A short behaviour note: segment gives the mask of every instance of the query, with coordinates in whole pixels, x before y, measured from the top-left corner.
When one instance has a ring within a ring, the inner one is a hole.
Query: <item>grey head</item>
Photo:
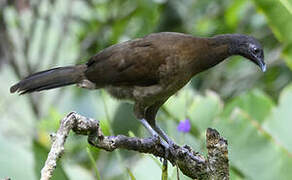
[[[216,37],[227,43],[228,43],[229,54],[232,55],[239,55],[244,57],[248,59],[260,67],[260,68],[264,73],[266,70],[266,65],[264,61],[264,52],[262,47],[258,40],[257,40],[253,37],[248,35],[238,34],[226,34],[224,35],[220,35]]]

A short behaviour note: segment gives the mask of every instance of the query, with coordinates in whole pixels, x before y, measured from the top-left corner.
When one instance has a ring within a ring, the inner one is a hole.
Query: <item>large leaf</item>
[[[268,115],[269,115],[271,110],[274,105],[273,101],[265,94],[262,91],[258,90],[253,90],[253,91],[243,94],[234,98],[231,102],[226,105],[225,109],[224,114],[228,116],[235,108],[239,108],[245,111],[246,112],[256,120],[259,122],[263,122]]]
[[[292,2],[288,0],[254,0],[254,1],[256,5],[265,15],[271,28],[278,40],[282,42],[285,46],[283,56],[288,65],[292,70],[292,31],[291,33],[292,25],[292,20],[291,22],[292,16]]]
[[[185,88],[184,90],[171,97],[164,105],[164,112],[168,113],[173,119],[177,121],[181,121],[187,118],[190,120],[192,126],[191,133],[196,136],[200,133],[205,131],[206,128],[210,126],[210,124],[214,119],[220,112],[222,108],[219,96],[215,93],[211,91],[207,91],[205,96],[200,96],[202,95],[195,94],[191,88]]]
[[[9,94],[8,86],[6,82],[17,82],[13,75],[8,68],[2,68],[0,79],[1,82],[3,82],[0,86],[0,114],[1,112],[0,122],[0,179],[7,177],[9,177],[14,180],[23,179],[29,179],[33,180],[37,178],[34,173],[34,158],[32,150],[32,141],[35,129],[34,124],[34,117],[30,110],[30,107],[27,106],[28,100],[26,97],[21,98],[17,95],[13,95]]]
[[[188,107],[195,101],[196,101],[195,97],[199,97],[198,96],[194,96],[194,94],[191,90],[191,89],[187,87],[185,88],[169,98],[167,102],[164,105],[164,110],[166,110],[174,119],[179,120],[183,120],[187,115]]]
[[[257,179],[272,180],[276,179],[287,180],[292,178],[292,171],[289,170],[292,165],[292,158],[288,152],[283,151],[281,147],[271,139],[272,135],[267,132],[261,128],[260,124],[245,112],[237,107],[230,115],[229,118],[222,118],[220,122],[218,121],[217,127],[223,136],[228,139],[229,147],[229,154],[231,165],[235,167],[248,179]]]
[[[33,171],[34,164],[33,159],[33,154],[30,150],[30,148],[24,146],[18,143],[15,143],[18,141],[12,141],[6,137],[2,137],[0,133],[0,179],[7,177],[11,178],[12,179],[29,179],[33,180],[37,178],[36,177]]]
[[[280,96],[279,105],[279,106],[274,109],[272,114],[268,120],[264,123],[264,127],[272,136],[274,141],[285,151],[290,154],[291,158],[292,156],[292,138],[291,140],[292,134],[291,128],[292,126],[292,113],[291,109],[292,105],[292,85],[291,85],[286,88],[283,91]]]
[[[187,114],[192,124],[192,125],[197,127],[201,134],[203,134],[203,138],[205,138],[205,130],[212,125],[216,117],[221,113],[223,105],[222,104],[218,95],[213,92],[209,91],[208,91],[205,96],[198,96],[193,97],[193,102],[188,108],[188,114]]]
[[[240,15],[243,13],[241,13],[248,1],[242,0],[236,0],[231,3],[231,4],[227,9],[224,16],[226,23],[226,25],[230,27],[231,29],[235,29],[238,25],[239,21],[242,16]]]
[[[229,141],[230,165],[232,168],[232,177],[236,179],[246,178],[247,179],[275,179],[278,177],[281,179],[288,179],[292,177],[292,173],[287,168],[292,165],[292,157],[286,145],[291,147],[289,139],[289,125],[288,120],[292,115],[282,111],[278,113],[286,114],[286,119],[282,121],[282,124],[270,125],[271,117],[273,117],[275,105],[273,101],[266,94],[259,90],[252,90],[233,99],[227,103],[222,113],[222,104],[220,98],[214,93],[208,93],[204,96],[196,95],[192,93],[186,96],[186,92],[181,92],[170,100],[165,107],[169,112],[178,118],[189,117],[193,129],[194,124],[200,134],[199,139],[201,139],[201,148],[203,149],[205,140],[204,135],[206,127],[213,127],[218,128],[223,136]],[[292,102],[292,87],[285,89],[281,96],[280,105],[275,109],[284,109],[289,112],[290,102]],[[183,112],[183,107],[187,109],[187,113]],[[272,170],[267,171],[268,168]],[[272,123],[278,123],[277,121]],[[277,113],[275,116],[278,117]]]

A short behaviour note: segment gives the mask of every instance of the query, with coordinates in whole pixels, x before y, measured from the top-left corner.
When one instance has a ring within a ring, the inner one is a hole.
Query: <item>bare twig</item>
[[[160,140],[158,137],[154,138],[146,138],[128,137],[123,135],[113,136],[104,136],[99,125],[99,121],[84,117],[74,112],[70,112],[61,122],[60,128],[53,137],[53,143],[44,167],[41,172],[41,180],[46,180],[50,179],[57,164],[57,160],[61,157],[64,151],[64,145],[67,137],[71,129],[76,133],[82,135],[88,135],[88,141],[91,145],[108,151],[112,151],[118,148],[136,151],[142,153],[152,154],[159,157],[165,158],[173,164],[177,165],[182,172],[184,174],[194,179],[221,179],[228,180],[229,178],[228,162],[227,141],[221,137],[215,129],[208,128],[206,136],[207,136],[207,144],[208,154],[206,159],[198,153],[193,151],[189,146],[185,146],[181,147],[176,144],[172,150],[162,145]]]
[[[45,165],[41,171],[41,180],[47,180],[51,178],[53,174],[54,169],[55,169],[57,164],[57,160],[61,157],[64,151],[64,145],[67,137],[70,131],[74,126],[75,122],[74,113],[69,113],[61,122],[60,128],[59,129],[55,135],[52,135],[52,137],[53,143],[47,159],[45,163]]]

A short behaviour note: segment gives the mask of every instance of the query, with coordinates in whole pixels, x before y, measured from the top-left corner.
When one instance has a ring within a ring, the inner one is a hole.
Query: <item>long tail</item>
[[[59,67],[57,68],[51,69],[35,73],[25,78],[16,84],[11,87],[10,90],[11,93],[18,92],[21,94],[30,93],[35,91],[39,91],[46,90],[63,86],[74,84],[80,82],[84,77],[84,72],[86,68],[86,65],[78,65],[76,66]]]

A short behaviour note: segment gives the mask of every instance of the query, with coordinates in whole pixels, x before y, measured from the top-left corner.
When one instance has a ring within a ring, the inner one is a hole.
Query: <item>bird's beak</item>
[[[253,62],[259,66],[263,73],[264,71],[265,73],[267,66],[266,68],[266,63],[265,63],[263,58],[253,57]]]
[[[262,71],[263,72],[265,72],[267,67],[266,68],[266,64],[263,59],[259,59],[257,63],[257,64],[260,68]]]
[[[264,60],[262,59],[260,60],[259,60],[257,64],[258,64],[258,65],[264,73],[265,71],[266,73],[267,67],[267,66]]]

